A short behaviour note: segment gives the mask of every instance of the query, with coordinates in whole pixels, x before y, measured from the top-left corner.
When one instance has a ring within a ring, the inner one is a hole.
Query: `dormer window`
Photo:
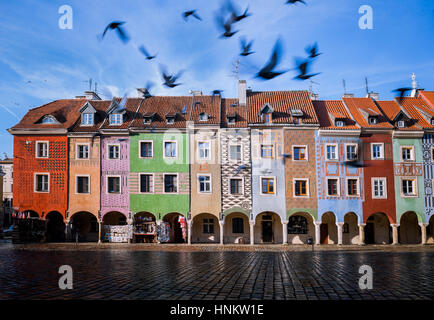
[[[344,121],[340,120],[336,120],[335,124],[337,128],[338,127],[343,127],[344,125]]]
[[[376,116],[372,116],[368,117],[368,122],[370,125],[374,125],[378,124],[378,117]]]
[[[262,119],[265,124],[269,124],[272,123],[272,114],[274,111],[274,110],[268,103],[264,105],[261,110],[262,118]]]
[[[209,117],[208,114],[203,112],[204,113],[200,113],[199,118],[200,121],[208,121]]]
[[[84,126],[92,126],[94,123],[94,114],[90,113],[83,113],[81,117],[81,125]]]
[[[434,125],[434,117],[433,119],[432,117],[430,122],[433,127]]]
[[[143,123],[146,124],[151,124],[154,118],[155,114],[156,113],[145,113],[143,116]]]
[[[293,123],[296,124],[302,124],[302,118],[300,117],[294,117],[293,120],[294,118]]]
[[[405,126],[405,121],[401,120],[397,122],[398,129],[399,128],[404,128]]]
[[[122,118],[122,114],[114,113],[109,115],[109,124],[112,125],[122,125],[123,120]]]
[[[175,119],[176,115],[174,114],[167,114],[166,117],[166,123],[169,124],[173,124],[175,123]]]
[[[296,124],[301,124],[302,122],[302,118],[304,114],[302,110],[298,109],[293,109],[295,110],[290,110],[290,113],[293,118],[293,123]]]
[[[263,119],[264,123],[266,123],[267,124],[272,122],[272,114],[270,113],[264,113],[263,115]]]
[[[229,116],[227,117],[228,121],[229,122],[227,123],[232,125],[236,123],[236,116],[234,115]]]
[[[50,115],[46,115],[41,121],[42,124],[53,124],[57,123],[56,119],[52,116]]]

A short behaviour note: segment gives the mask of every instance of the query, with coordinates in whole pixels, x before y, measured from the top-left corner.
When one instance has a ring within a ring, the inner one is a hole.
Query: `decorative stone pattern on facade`
[[[425,220],[427,223],[434,214],[434,198],[433,194],[434,164],[433,159],[434,137],[432,134],[425,134],[422,141],[423,168],[424,179],[425,215]]]

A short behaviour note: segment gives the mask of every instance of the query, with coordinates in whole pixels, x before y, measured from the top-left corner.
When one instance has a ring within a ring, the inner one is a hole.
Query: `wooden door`
[[[326,224],[322,223],[320,226],[320,243],[323,244],[328,244],[328,224]]]

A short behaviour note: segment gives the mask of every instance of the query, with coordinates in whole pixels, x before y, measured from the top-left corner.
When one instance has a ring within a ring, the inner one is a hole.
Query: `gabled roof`
[[[87,101],[83,106],[83,107],[79,109],[79,112],[82,113],[96,113],[96,110],[92,105],[90,101]],[[100,101],[99,99],[98,101]]]
[[[273,123],[278,124],[293,123],[294,119],[289,110],[302,110],[304,114],[303,119],[303,124],[310,124],[314,125],[319,123],[318,119],[308,92],[306,91],[267,91],[263,92],[247,92],[248,119],[249,123],[256,124],[264,123],[261,116],[261,110],[267,103],[274,109],[273,116]]]
[[[432,129],[434,126],[431,125],[430,120],[434,115],[434,110],[428,106],[428,105],[423,99],[419,98],[406,97],[397,101],[402,107],[417,124],[423,128]]]
[[[238,103],[238,99],[230,98],[222,99],[222,119],[221,124],[223,128],[247,128],[247,106],[240,106]],[[235,116],[235,124],[228,124],[228,117]]]
[[[434,91],[419,91],[419,97],[423,99],[431,108],[434,108]]]
[[[189,117],[190,121],[194,121],[195,124],[204,125],[220,125],[221,119],[220,120],[221,114],[221,98],[219,95],[211,96],[207,96],[201,95],[199,96],[193,96],[193,107],[190,118]],[[208,121],[200,121],[199,115],[204,112],[208,115]]]
[[[123,123],[120,125],[110,125],[107,116],[104,120],[99,129],[128,129],[137,111],[142,100],[141,98],[127,98],[125,105],[125,112],[123,115]],[[117,108],[116,103],[118,106],[122,98],[115,98],[116,104],[112,102],[109,107],[107,113],[115,108]]]
[[[389,123],[387,118],[383,115],[374,102],[371,98],[343,98],[344,103],[348,108],[357,123],[363,128],[393,128],[393,126]],[[370,124],[367,119],[371,116],[376,116],[378,120],[377,124]]]
[[[106,117],[106,113],[108,109],[111,104],[111,100],[96,100],[92,102],[92,107],[95,111],[94,116],[94,125],[90,126],[81,126],[81,116],[80,112],[75,123],[70,130],[73,132],[97,132]],[[80,110],[84,111],[83,108],[85,108],[87,104],[85,104]]]
[[[414,122],[412,122],[412,119],[410,115],[408,115],[406,111],[401,109],[401,108],[396,101],[376,101],[376,103],[381,110],[388,119],[391,122],[395,122],[399,120],[399,119],[403,117],[407,118],[410,122],[411,123],[407,123],[407,126],[403,128],[398,128],[395,124],[395,130],[403,131],[420,130],[421,128]]]
[[[314,100],[313,103],[316,113],[317,113],[321,129],[344,130],[356,130],[360,129],[360,128],[351,117],[345,107],[342,101],[338,100]],[[340,127],[335,126],[335,119],[344,120],[346,126]]]

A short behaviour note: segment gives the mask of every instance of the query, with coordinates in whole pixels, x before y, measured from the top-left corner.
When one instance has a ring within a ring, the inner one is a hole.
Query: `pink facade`
[[[101,151],[101,219],[103,219],[105,214],[116,211],[122,213],[128,220],[129,216],[129,161],[130,152],[129,149],[129,135],[120,135],[116,136],[102,136]],[[116,194],[110,193],[108,191],[108,177],[120,177],[120,193]],[[113,145],[119,146],[119,155],[118,159],[109,159],[109,147]]]

